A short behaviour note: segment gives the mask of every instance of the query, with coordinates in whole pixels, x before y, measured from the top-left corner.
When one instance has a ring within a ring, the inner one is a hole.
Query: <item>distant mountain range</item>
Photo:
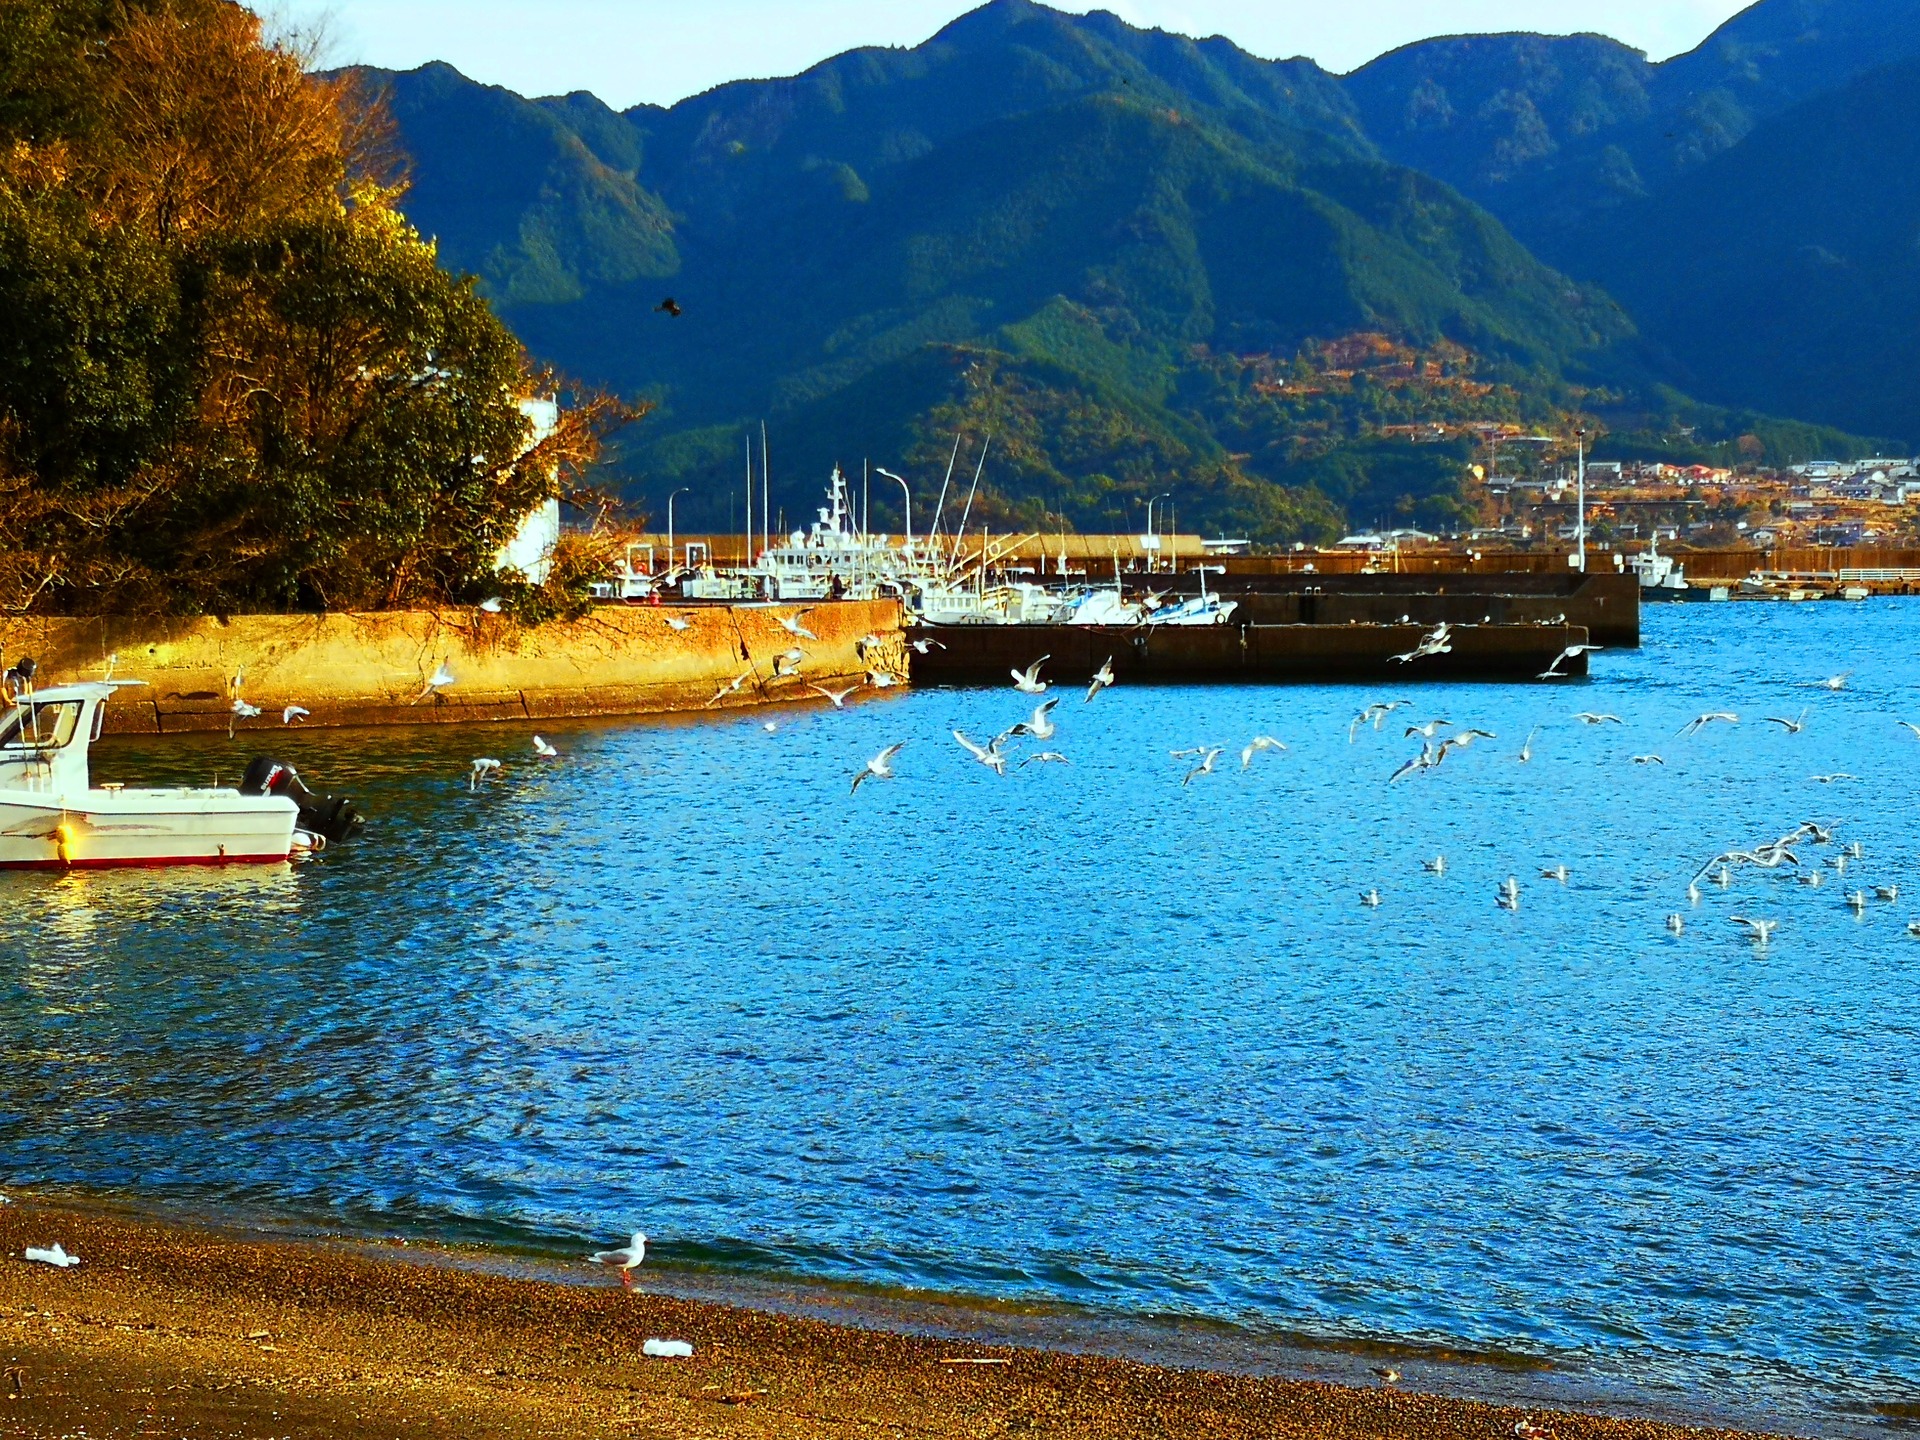
[[[747,430],[765,418],[773,435],[777,500],[796,515],[816,497],[827,464],[874,461],[938,481],[955,435],[995,436],[984,515],[1003,524],[1131,529],[1150,496],[1173,485],[1184,523],[1280,539],[1390,518],[1440,524],[1472,513],[1471,447],[1404,442],[1428,422],[1504,420],[1539,429],[1591,419],[1620,451],[1801,455],[1920,437],[1911,351],[1920,310],[1913,73],[1920,60],[1917,0],[1762,0],[1690,53],[1658,65],[1604,37],[1493,36],[1424,41],[1339,78],[1304,60],[1262,61],[1221,38],[1198,41],[1015,0],[993,0],[917,48],[856,50],[789,79],[732,83],[674,106],[615,112],[587,94],[532,100],[471,82],[443,64],[382,76],[414,173],[406,210],[454,266],[472,270],[531,349],[576,375],[660,402],[623,448],[620,471],[644,509],[683,484],[686,524],[733,525]],[[897,492],[874,501],[897,524]]]

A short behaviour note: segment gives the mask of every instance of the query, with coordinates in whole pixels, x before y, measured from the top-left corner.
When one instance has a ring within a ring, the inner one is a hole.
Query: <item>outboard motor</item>
[[[364,829],[365,820],[349,797],[317,796],[306,788],[292,765],[269,757],[257,757],[250,762],[239,787],[241,793],[247,795],[276,795],[291,799],[298,807],[297,826],[332,842],[339,842],[355,837]]]

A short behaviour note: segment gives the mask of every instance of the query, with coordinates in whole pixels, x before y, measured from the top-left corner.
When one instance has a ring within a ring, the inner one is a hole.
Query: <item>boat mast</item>
[[[958,537],[963,539],[967,524],[984,468],[984,463],[991,441],[990,431],[983,444],[972,485],[959,527]],[[958,558],[956,549],[956,563]]]
[[[761,469],[762,491],[762,529],[763,543],[770,545],[769,504],[769,479],[767,434],[765,422],[761,421],[762,458]]]
[[[950,463],[938,499],[934,518],[927,535],[928,546],[930,555],[940,527],[945,499],[957,459],[957,453],[963,438],[958,432],[950,456]]]

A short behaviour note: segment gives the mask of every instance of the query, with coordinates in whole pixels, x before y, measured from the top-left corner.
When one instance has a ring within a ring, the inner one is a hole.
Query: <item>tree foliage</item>
[[[557,434],[534,447],[518,400],[554,380],[535,372],[468,278],[451,277],[402,215],[381,110],[348,81],[314,78],[291,49],[264,42],[257,17],[229,0],[10,0],[0,44],[0,567],[0,607],[218,614],[248,608],[364,608],[477,599],[500,590],[494,559],[526,513],[577,481],[622,409],[604,398],[573,408]]]

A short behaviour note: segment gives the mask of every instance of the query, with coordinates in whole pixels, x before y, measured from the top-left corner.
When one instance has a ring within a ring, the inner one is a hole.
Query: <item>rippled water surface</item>
[[[364,840],[301,869],[0,877],[13,942],[0,960],[0,1179],[231,1208],[296,1221],[551,1247],[648,1228],[662,1261],[1215,1320],[1312,1336],[1426,1342],[1540,1355],[1622,1383],[1816,1430],[1920,1394],[1920,937],[1920,856],[1914,834],[1920,749],[1920,606],[1879,603],[1650,608],[1644,650],[1597,655],[1592,682],[1564,687],[1406,686],[1409,714],[1497,732],[1412,784],[1383,783],[1418,742],[1347,725],[1374,693],[1345,687],[1114,689],[1090,705],[1068,692],[1051,743],[1074,761],[996,776],[967,760],[947,731],[990,736],[1029,708],[1013,690],[903,694],[831,709],[554,728],[562,760],[535,762],[528,727],[289,733],[268,738],[320,788],[352,791],[378,819]],[[1688,904],[1687,878],[1715,850],[1777,837],[1804,819],[1837,820],[1865,857],[1818,889],[1751,869]],[[106,743],[96,779],[231,781],[262,736]],[[1219,770],[1184,787],[1172,747],[1229,745]],[[847,790],[864,758],[902,739],[897,780]],[[490,793],[467,793],[467,763],[482,753],[508,761]],[[1263,732],[1292,746],[1240,769],[1239,746]],[[1735,913],[1781,922],[1765,950],[1743,938]],[[1709,708],[1742,716],[1688,740],[1674,731]],[[1856,917],[1847,889],[1901,886]],[[1520,911],[1499,912],[1494,887],[1514,874]],[[1804,734],[1759,722],[1810,707]],[[1580,709],[1618,713],[1624,727],[1578,724]],[[1837,694],[1804,683],[1851,669]]]

